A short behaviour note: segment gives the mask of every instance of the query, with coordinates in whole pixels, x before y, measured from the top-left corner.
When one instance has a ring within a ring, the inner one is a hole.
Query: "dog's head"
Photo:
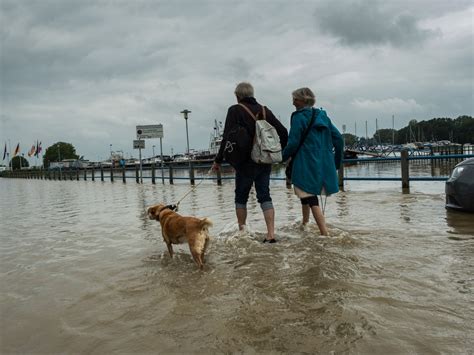
[[[178,208],[174,205],[170,205],[158,204],[156,205],[150,206],[147,210],[148,217],[151,219],[159,221],[160,219],[160,213],[165,210],[169,210],[174,211]]]
[[[161,204],[157,204],[157,205],[150,206],[147,210],[148,217],[151,219],[159,221],[159,215],[162,210],[165,209],[165,205]]]

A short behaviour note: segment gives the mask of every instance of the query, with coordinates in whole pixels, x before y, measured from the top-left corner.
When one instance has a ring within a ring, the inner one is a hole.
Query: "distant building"
[[[51,162],[49,166],[50,171],[51,170],[64,169],[81,169],[89,167],[90,164],[88,160],[70,159],[65,159],[59,162]]]

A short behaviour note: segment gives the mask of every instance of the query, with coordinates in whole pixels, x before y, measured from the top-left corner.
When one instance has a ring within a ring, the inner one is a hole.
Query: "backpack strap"
[[[291,157],[293,159],[296,155],[303,144],[313,125],[315,120],[316,120],[316,109],[312,108],[312,116],[310,122],[308,126],[305,130],[300,140],[299,144],[297,148]],[[319,117],[319,113],[322,111],[319,111],[318,114]]]
[[[238,104],[243,107],[255,121],[259,120],[258,115],[259,117],[259,113],[257,113],[257,116],[253,114],[253,113],[248,107],[241,103]],[[262,106],[262,110],[263,114],[262,113],[263,119],[264,120],[266,120],[266,113],[265,106]]]

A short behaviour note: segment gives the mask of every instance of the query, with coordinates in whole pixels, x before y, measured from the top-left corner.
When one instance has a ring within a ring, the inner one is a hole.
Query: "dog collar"
[[[176,211],[177,209],[177,205],[173,204],[174,205],[167,205],[166,204],[165,209],[169,209],[173,211]]]

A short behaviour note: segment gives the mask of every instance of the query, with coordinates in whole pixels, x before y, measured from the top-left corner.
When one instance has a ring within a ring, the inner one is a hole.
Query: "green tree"
[[[25,167],[29,167],[29,163],[28,160],[23,157],[24,156],[17,156],[13,157],[10,162],[10,166],[12,169],[13,170],[18,170]]]
[[[416,120],[411,120],[407,126],[397,131],[396,143],[401,144],[417,141],[423,142],[426,141],[434,141],[447,140],[461,144],[474,142],[474,118],[470,116],[461,116],[453,120],[452,118],[434,118],[430,120],[417,122]]]
[[[47,148],[43,156],[43,163],[45,167],[49,167],[51,162],[57,162],[61,161],[65,159],[77,159],[80,157],[76,153],[74,146],[72,144],[63,142],[58,142]]]
[[[454,135],[453,139],[457,142],[461,143],[474,143],[474,118],[467,116],[459,116],[454,122]]]
[[[346,133],[342,134],[344,141],[346,147],[351,147],[356,145],[358,140],[356,136],[352,134],[348,133]]]
[[[373,137],[374,140],[379,143],[386,144],[390,144],[392,143],[393,135],[395,138],[395,143],[397,140],[398,133],[396,130],[390,129],[380,129],[375,132],[375,133]]]

